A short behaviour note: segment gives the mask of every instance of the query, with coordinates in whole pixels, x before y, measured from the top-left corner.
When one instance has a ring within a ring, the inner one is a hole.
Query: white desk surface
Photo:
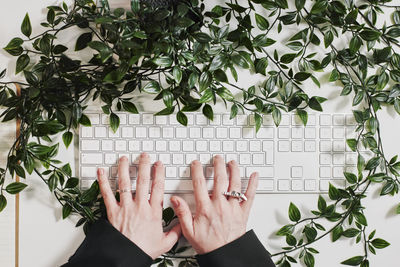
[[[78,218],[61,219],[61,208],[46,186],[35,176],[30,176],[26,180],[30,187],[21,194],[20,222],[20,267],[27,267],[33,266],[48,267],[58,266],[66,262],[68,258],[77,248],[84,238],[82,229],[73,227]],[[271,253],[276,252],[285,243],[283,238],[279,238],[274,235],[278,228],[284,224],[288,223],[287,212],[288,206],[291,201],[297,204],[304,212],[316,207],[317,195],[271,194],[257,195],[247,228],[253,228]],[[370,266],[396,267],[396,254],[400,249],[400,236],[398,228],[400,224],[400,215],[396,216],[394,210],[399,201],[399,196],[392,197],[388,196],[379,197],[378,188],[374,186],[364,204],[368,207],[366,211],[370,231],[377,228],[377,236],[384,238],[392,244],[387,249],[377,250],[377,255],[370,257]],[[33,35],[39,33],[40,28],[39,24],[45,17],[45,6],[59,3],[59,0],[16,0],[4,2],[0,11],[0,47],[4,47],[12,37],[20,36],[20,25],[26,12],[29,12],[33,27]],[[321,252],[316,257],[316,266],[339,266],[341,261],[351,256],[362,254],[362,247],[349,240],[342,240],[332,243],[327,237],[313,245]],[[394,115],[394,111],[390,110],[381,115],[384,148],[386,154],[390,157],[400,152],[400,146],[396,139],[400,130],[400,119]],[[350,112],[350,100],[339,96],[340,88],[324,83],[320,90],[310,83],[306,88],[310,88],[309,93],[328,97],[333,100],[323,104],[326,112]],[[10,69],[8,77],[13,78],[13,71],[15,67],[15,59],[0,51],[0,70],[6,67]],[[74,148],[70,147],[68,151],[61,149],[60,154],[74,165]],[[143,97],[141,110],[154,111],[147,108],[146,103],[152,103],[150,98]],[[4,147],[0,148],[2,158],[5,152]],[[169,206],[167,195],[164,204]],[[115,0],[119,3],[128,1]],[[244,86],[245,79],[241,78]],[[323,80],[327,80],[325,73]],[[4,130],[0,134],[3,138]]]

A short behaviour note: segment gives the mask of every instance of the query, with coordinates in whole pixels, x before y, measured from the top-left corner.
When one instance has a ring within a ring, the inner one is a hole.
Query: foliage
[[[90,126],[90,119],[84,114],[89,100],[101,100],[104,113],[109,114],[111,129],[118,129],[119,121],[116,111],[138,112],[132,92],[136,90],[145,94],[154,94],[154,100],[162,100],[166,107],[155,115],[168,115],[174,113],[181,124],[187,125],[186,113],[201,110],[207,118],[213,119],[213,104],[222,100],[230,110],[231,118],[244,111],[251,113],[257,130],[261,127],[264,115],[271,114],[276,125],[280,123],[282,112],[294,111],[306,125],[309,108],[320,112],[325,98],[307,95],[303,82],[309,80],[319,87],[318,72],[329,73],[329,81],[342,87],[341,96],[352,98],[354,117],[357,123],[356,138],[346,140],[349,147],[358,154],[357,172],[344,174],[349,186],[341,188],[330,185],[328,196],[319,196],[316,209],[311,217],[304,216],[294,203],[290,204],[288,215],[291,222],[280,229],[276,234],[284,237],[287,245],[273,255],[279,266],[290,266],[300,260],[307,266],[314,266],[317,250],[311,245],[330,234],[333,242],[341,238],[353,238],[364,247],[364,254],[344,260],[341,264],[368,267],[370,254],[389,245],[387,241],[375,237],[375,230],[369,232],[362,202],[372,184],[381,185],[381,196],[398,194],[400,165],[397,156],[389,159],[385,156],[381,140],[378,114],[383,106],[392,106],[400,115],[400,55],[395,51],[399,47],[400,27],[400,7],[390,4],[390,0],[347,1],[263,0],[239,1],[232,0],[223,6],[216,5],[210,10],[196,0],[182,0],[167,6],[153,6],[137,0],[132,0],[131,10],[117,9],[111,11],[106,0],[99,8],[90,0],[75,0],[72,8],[65,5],[48,7],[47,21],[40,24],[45,28],[41,34],[32,37],[32,27],[27,13],[20,28],[24,38],[14,37],[4,49],[11,55],[17,57],[16,72],[24,76],[26,82],[19,82],[22,88],[20,96],[13,89],[13,82],[0,82],[0,105],[6,108],[0,116],[4,122],[19,118],[22,132],[9,151],[5,168],[0,170],[0,212],[7,204],[5,194],[16,194],[27,186],[21,183],[4,184],[7,173],[24,178],[34,172],[46,183],[63,207],[64,219],[74,212],[82,217],[77,224],[87,227],[99,217],[103,208],[97,181],[86,191],[80,191],[78,178],[72,176],[71,166],[56,159],[59,144],[54,144],[54,140],[61,132],[64,145],[68,147],[74,138],[72,132],[80,125]],[[181,258],[180,266],[197,266],[194,258],[176,255],[186,250],[175,246],[169,253],[154,262],[161,266],[172,266],[172,258]],[[244,69],[258,75],[265,81],[261,84],[251,84],[246,88],[238,87],[238,69]],[[79,28],[81,33],[77,38],[73,51],[58,41],[58,36],[72,28]],[[277,41],[271,33],[280,33],[289,28],[297,31],[284,44],[293,52],[282,54],[279,50]],[[164,211],[164,220],[168,225],[174,216],[169,208]],[[383,11],[390,10],[392,21],[381,23]],[[346,38],[351,41],[343,47],[338,47],[336,40]],[[82,60],[79,53],[83,50],[92,57],[88,60]],[[369,150],[373,156],[367,159],[362,152],[363,148]],[[333,223],[333,227],[325,228],[323,222]],[[233,95],[232,89],[239,90],[242,95]],[[5,76],[5,70],[0,72],[0,79]],[[232,78],[225,75],[229,69]]]

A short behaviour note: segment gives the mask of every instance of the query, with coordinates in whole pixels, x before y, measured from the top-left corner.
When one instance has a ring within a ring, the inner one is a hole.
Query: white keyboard
[[[351,151],[345,144],[346,138],[354,138],[355,123],[352,114],[309,114],[308,123],[305,128],[295,114],[283,114],[280,126],[276,128],[270,115],[263,116],[263,125],[257,134],[255,134],[254,120],[251,115],[239,115],[233,120],[229,120],[229,114],[215,114],[214,120],[210,121],[199,113],[187,113],[188,127],[180,125],[174,115],[166,116],[154,116],[146,113],[136,114],[118,113],[121,123],[116,133],[112,132],[108,123],[108,115],[96,113],[88,113],[92,127],[80,127],[79,152],[81,187],[86,189],[96,178],[96,169],[103,166],[115,191],[117,184],[117,159],[122,156],[127,156],[131,162],[130,173],[134,190],[137,171],[138,156],[144,151],[149,154],[152,162],[159,160],[165,165],[166,171],[165,189],[167,193],[192,192],[189,164],[194,160],[199,160],[204,166],[204,171],[210,191],[213,184],[213,170],[211,162],[213,155],[220,154],[228,161],[235,160],[239,163],[244,191],[251,172],[258,171],[260,177],[258,193],[318,193],[327,191],[330,183],[339,186],[345,186],[344,171],[354,172],[358,154]],[[365,150],[365,156],[370,157]]]

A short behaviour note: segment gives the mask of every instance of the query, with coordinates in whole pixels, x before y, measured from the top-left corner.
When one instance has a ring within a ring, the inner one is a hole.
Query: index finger
[[[193,187],[195,199],[197,205],[206,203],[211,200],[210,199],[204,175],[202,166],[200,162],[196,160],[192,162],[191,167],[191,172]]]

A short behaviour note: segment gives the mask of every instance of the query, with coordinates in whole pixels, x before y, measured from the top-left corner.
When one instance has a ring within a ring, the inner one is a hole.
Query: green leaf
[[[93,36],[92,32],[86,32],[88,33],[83,33],[83,34],[79,36],[76,42],[75,49],[75,51],[79,51],[82,50],[88,46],[88,43],[92,41],[92,36]]]
[[[66,46],[62,45],[56,45],[53,50],[53,53],[56,54],[60,54],[68,50],[68,48]]]
[[[295,5],[297,10],[299,11],[304,7],[305,3],[306,0],[295,0]]]
[[[169,67],[171,66],[173,62],[171,58],[167,56],[162,56],[157,58],[156,58],[152,60],[154,64],[155,64],[161,67]]]
[[[139,113],[134,103],[127,101],[122,101],[122,105],[124,110],[133,114],[137,114]]]
[[[258,132],[260,128],[262,123],[262,119],[261,115],[260,115],[257,113],[254,114],[254,115],[256,130],[256,132]]]
[[[382,33],[381,32],[369,29],[366,29],[360,32],[360,37],[366,41],[374,41],[379,39]]]
[[[16,174],[20,177],[24,178],[26,177],[25,173],[25,170],[19,165],[15,165],[14,167]]]
[[[256,73],[259,73],[264,75],[265,77],[266,73],[266,69],[268,66],[268,59],[267,57],[263,57],[265,58],[257,59],[255,61],[255,69]]]
[[[14,74],[17,74],[22,71],[27,67],[30,62],[30,57],[26,54],[22,54],[24,55],[19,56],[16,63],[16,73]]]
[[[63,219],[65,219],[71,214],[72,208],[69,204],[65,204],[62,209],[62,215]]]
[[[200,43],[207,43],[211,41],[213,39],[207,34],[202,32],[198,32],[198,33],[193,34],[193,36],[196,40],[197,41]]]
[[[110,116],[110,126],[111,128],[114,133],[116,132],[118,128],[120,123],[120,119],[119,118],[115,113],[111,113]]]
[[[84,126],[89,127],[91,126],[91,122],[89,118],[84,114],[82,114],[80,120],[79,118],[79,123]]]
[[[327,31],[324,36],[324,42],[325,48],[328,48],[331,44],[334,38],[332,31]]]
[[[347,181],[351,184],[355,184],[357,181],[357,176],[355,174],[347,172],[344,172],[344,175]]]
[[[342,235],[348,238],[352,238],[356,236],[360,233],[360,230],[355,228],[348,228],[350,229],[345,229],[347,230],[343,231]]]
[[[61,169],[66,175],[70,176],[72,175],[72,171],[69,163],[65,164],[64,167],[63,165]]]
[[[99,193],[99,186],[97,181],[93,182],[90,188],[83,192],[80,198],[82,203],[88,203],[92,201],[96,200]]]
[[[311,11],[312,14],[317,14],[323,12],[327,9],[328,5],[328,1],[324,0],[318,0],[320,1],[316,1],[316,3],[312,6]]]
[[[310,108],[314,110],[321,111],[323,111],[322,107],[319,102],[316,98],[317,97],[313,97],[309,100],[309,104],[308,102]]]
[[[49,24],[53,24],[54,22],[55,17],[55,13],[54,9],[49,9],[47,15],[47,20]]]
[[[160,111],[153,115],[156,116],[169,115],[173,113],[175,109],[174,105],[173,107],[168,107]]]
[[[280,63],[286,64],[291,63],[294,59],[295,57],[296,59],[297,54],[293,53],[288,53],[290,54],[286,54],[282,56],[280,60],[282,62]]]
[[[249,67],[249,65],[245,58],[241,55],[240,54],[236,54],[231,57],[233,58],[231,58],[234,63],[244,69],[248,69]]]
[[[279,109],[277,108],[275,108],[272,113],[272,115],[274,122],[276,126],[280,126],[279,125],[281,121],[281,113]]]
[[[340,263],[342,264],[352,266],[357,266],[363,261],[364,257],[362,256],[357,256],[350,258]]]
[[[362,44],[362,41],[360,37],[356,36],[354,36],[351,40],[349,45],[350,51],[351,54],[355,54],[360,48]]]
[[[304,263],[305,263],[307,267],[314,267],[315,261],[314,257],[311,253],[307,252],[306,251],[304,258]]]
[[[70,178],[69,178],[66,183],[65,186],[65,188],[76,188],[74,187],[78,186],[79,182],[79,179],[74,177]]]
[[[295,225],[289,224],[284,226],[280,229],[279,229],[277,233],[276,234],[276,235],[281,236],[287,236],[285,235],[293,233],[295,227],[293,226]]]
[[[138,13],[140,9],[140,1],[138,0],[132,0],[130,1],[131,3],[131,9],[133,12],[134,13]]]
[[[346,142],[350,149],[355,152],[357,148],[357,140],[355,139],[347,139]]]
[[[55,173],[51,175],[48,180],[48,184],[49,190],[53,192],[57,187],[59,181],[59,177]]]
[[[268,20],[261,15],[260,15],[256,13],[255,16],[256,23],[259,29],[263,31],[268,29],[269,28],[269,24]]]
[[[71,143],[72,139],[73,139],[73,135],[72,132],[68,131],[69,132],[65,132],[62,136],[62,139],[66,148],[68,148]]]
[[[311,73],[303,72],[299,72],[295,74],[294,78],[299,81],[303,81],[308,79],[311,75]]]
[[[23,50],[22,45],[24,41],[20,38],[13,38],[7,45],[4,49],[5,51],[14,56],[18,56],[22,54]]]
[[[294,222],[296,222],[300,220],[301,218],[301,214],[299,210],[296,205],[291,202],[289,206],[289,210],[288,215],[289,213],[289,219]]]
[[[210,120],[212,121],[214,116],[214,114],[213,110],[211,106],[207,104],[205,104],[202,110],[202,112],[204,115],[205,116]]]
[[[181,82],[182,78],[182,70],[177,66],[176,65],[173,69],[173,76],[175,80],[178,84]]]
[[[92,41],[88,43],[88,45],[89,47],[99,52],[101,57],[102,63],[104,63],[112,56],[113,52],[110,47],[103,43],[104,42],[96,41]]]
[[[0,212],[2,212],[6,206],[7,204],[7,200],[4,195],[0,195]]]
[[[213,72],[213,73],[216,79],[221,82],[227,82],[228,80],[226,73],[220,69],[218,69]]]
[[[370,170],[374,169],[379,165],[380,161],[380,157],[374,157],[370,159],[367,163],[365,167],[366,170]]]
[[[22,23],[21,27],[21,31],[25,36],[29,38],[32,32],[32,28],[30,20],[28,13],[27,12]]]
[[[332,242],[334,242],[340,238],[342,233],[343,233],[343,227],[340,225],[339,225],[335,227],[332,232]]]
[[[329,197],[331,200],[335,200],[339,199],[340,195],[339,190],[330,183],[329,184],[329,189],[328,193]]]
[[[323,196],[322,198],[321,194],[318,199],[318,209],[322,212],[326,209],[327,205],[325,200]]]
[[[396,208],[396,214],[400,214],[400,203]]]
[[[161,91],[159,83],[156,81],[151,81],[145,85],[142,89],[144,92],[151,94],[156,94],[160,92]]]
[[[211,74],[209,71],[205,71],[207,72],[203,72],[200,76],[199,82],[199,86],[200,92],[201,92],[208,88],[211,83],[212,79],[212,75]]]
[[[26,184],[19,182],[14,182],[7,185],[5,190],[10,194],[16,194],[20,192],[26,188],[27,186]]]
[[[375,238],[377,239],[372,240],[371,243],[375,248],[380,249],[386,248],[386,247],[390,245],[391,244],[386,241],[380,238]]]
[[[179,111],[176,116],[178,122],[185,126],[187,126],[188,120],[187,116],[183,113],[184,112]]]
[[[339,79],[340,75],[338,71],[336,70],[338,69],[333,69],[330,75],[329,80],[331,82],[333,82]]]

